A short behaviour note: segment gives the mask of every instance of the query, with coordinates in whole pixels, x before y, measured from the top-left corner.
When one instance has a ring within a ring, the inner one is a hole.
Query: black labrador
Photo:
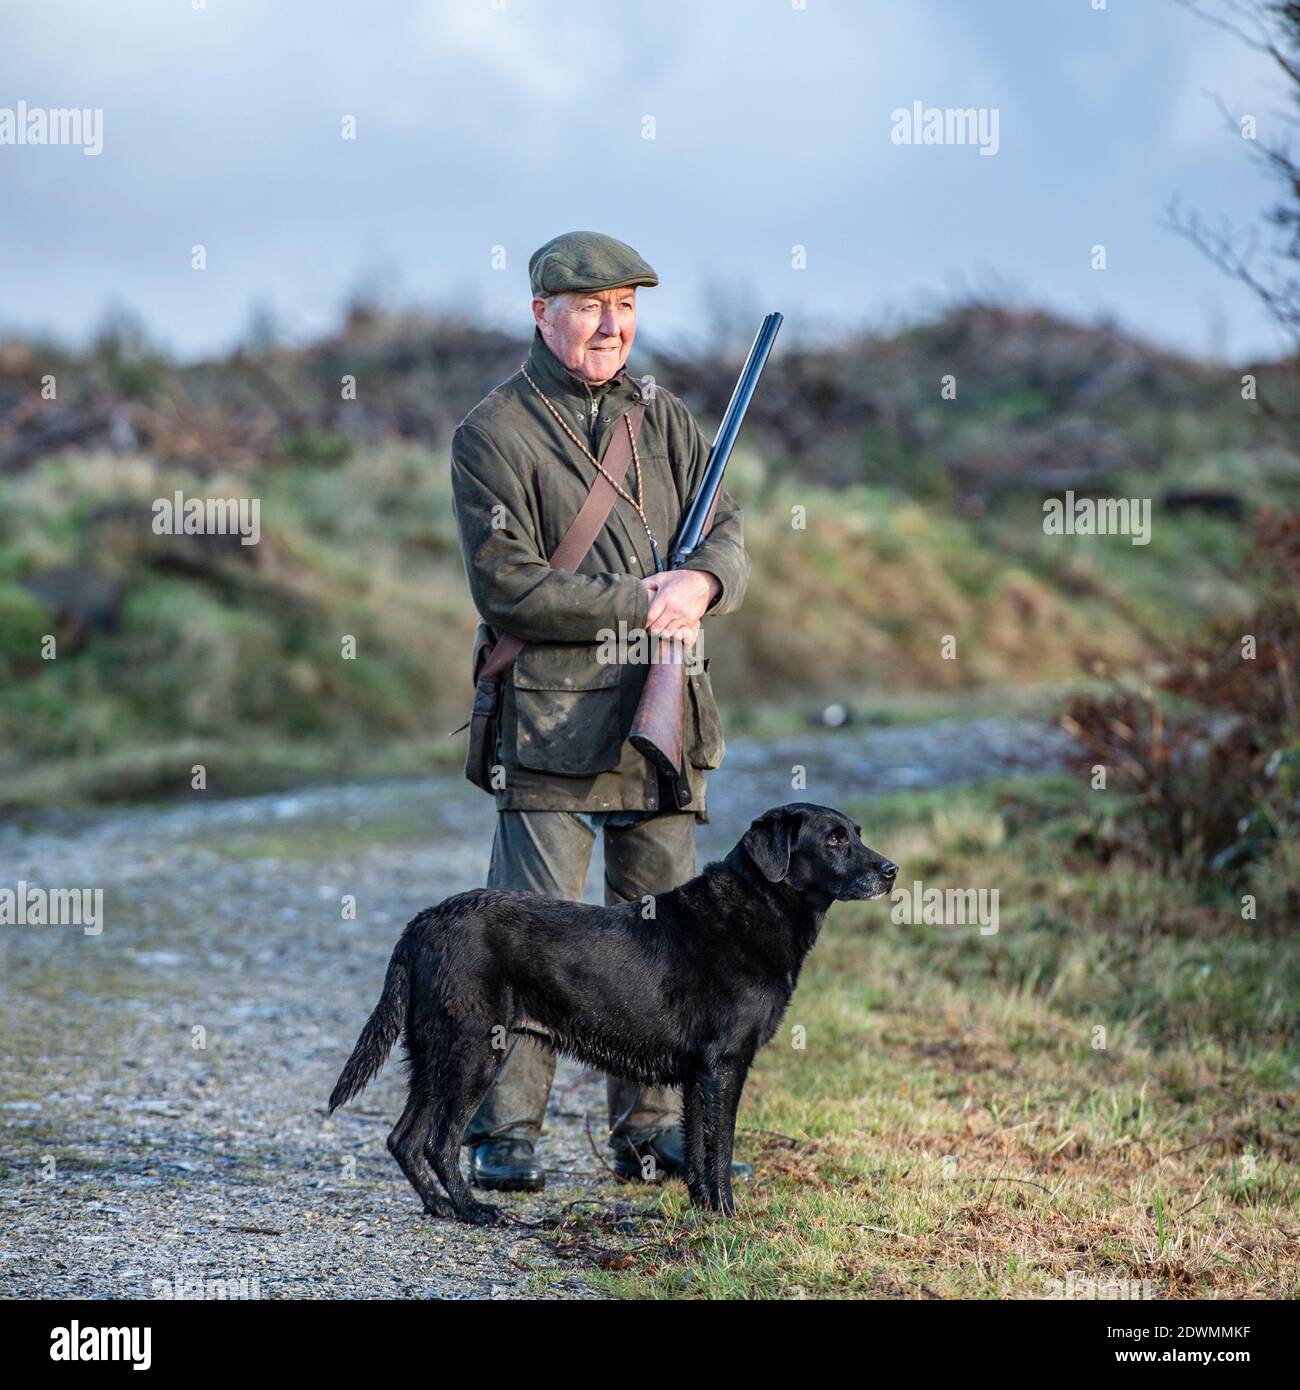
[[[735,848],[692,880],[653,899],[603,907],[548,898],[528,892],[480,889],[456,895],[412,919],[391,956],[383,992],[328,1100],[331,1113],[366,1087],[403,1033],[409,1071],[407,1106],[387,1145],[429,1213],[484,1225],[502,1219],[500,1209],[475,1200],[458,1164],[464,1130],[496,1074],[510,1033],[532,1035],[579,1062],[649,1084],[673,1084],[682,1087],[688,1191],[693,1204],[732,1214],[735,1209],[730,1176],[737,1107],[752,1058],[776,1031],[832,901],[875,898],[891,890],[898,868],[862,843],[860,826],[831,808],[798,802],[768,811],[755,821]],[[435,1173],[451,1201],[435,1188]]]

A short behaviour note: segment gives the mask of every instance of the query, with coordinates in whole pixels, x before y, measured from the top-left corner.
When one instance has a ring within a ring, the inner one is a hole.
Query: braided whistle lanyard
[[[583,454],[604,477],[617,494],[629,503],[637,513],[649,540],[656,572],[661,572],[666,568],[640,498],[644,496],[640,463],[635,434],[632,429],[629,416],[625,414],[623,419],[628,432],[633,464],[637,496],[632,496],[608,471],[564,420],[552,402],[528,374],[526,368],[521,368],[524,378],[563,430]]]

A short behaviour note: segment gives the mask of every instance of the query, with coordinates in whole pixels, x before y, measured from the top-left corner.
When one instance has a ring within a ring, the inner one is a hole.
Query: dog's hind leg
[[[414,1076],[407,1104],[402,1116],[390,1134],[387,1143],[390,1152],[421,1199],[428,1214],[443,1218],[451,1218],[456,1214],[452,1203],[437,1191],[433,1175],[423,1153],[425,1139],[432,1124],[436,1101],[428,1091],[418,1088]]]
[[[506,1219],[500,1207],[475,1200],[460,1167],[460,1152],[466,1128],[492,1083],[502,1055],[493,1051],[487,1034],[480,1040],[467,1033],[449,1043],[444,1074],[445,1084],[437,1096],[432,1126],[425,1144],[425,1154],[447,1191],[459,1219],[478,1225],[495,1224]]]

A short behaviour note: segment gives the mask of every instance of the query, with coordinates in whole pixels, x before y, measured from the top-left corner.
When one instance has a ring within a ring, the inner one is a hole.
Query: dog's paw
[[[448,1199],[435,1197],[424,1201],[423,1215],[445,1220],[454,1219],[456,1215],[455,1207]]]
[[[493,1204],[474,1202],[464,1207],[458,1214],[463,1221],[479,1226],[507,1225],[511,1218],[503,1209]]]
[[[714,1213],[729,1217],[736,1214],[736,1205],[733,1197],[729,1194],[724,1197],[720,1194],[706,1190],[701,1192],[690,1194],[692,1207],[701,1212],[708,1213]]]

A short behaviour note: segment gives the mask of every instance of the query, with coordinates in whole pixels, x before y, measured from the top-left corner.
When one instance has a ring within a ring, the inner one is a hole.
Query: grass
[[[210,476],[143,456],[55,455],[0,481],[0,795],[10,804],[126,800],[165,794],[188,772],[189,745],[199,745],[229,790],[246,791],[318,775],[364,775],[410,761],[409,749],[427,745],[428,765],[447,766],[463,755],[463,741],[444,738],[468,713],[468,656],[475,624],[456,538],[445,457],[439,450],[393,445],[358,452],[326,469],[264,463]],[[761,731],[834,700],[865,716],[902,703],[914,717],[917,690],[934,702],[977,693],[996,705],[1007,690],[1040,691],[1074,684],[1097,657],[1123,669],[1150,659],[1156,635],[1188,630],[1243,597],[1234,578],[1248,542],[1244,528],[1215,518],[1158,519],[1150,547],[1134,547],[1123,537],[1047,537],[1036,502],[1013,498],[979,519],[954,514],[950,500],[918,499],[888,486],[825,487],[783,478],[753,453],[735,461],[755,579],[742,610],[705,631],[716,691],[734,715],[732,729]],[[156,537],[151,528],[151,499],[179,489],[189,495],[256,495],[262,503],[262,538],[257,547],[211,547],[201,538]],[[119,587],[120,603],[103,629],[64,624],[25,587],[35,575],[72,568]]]
[[[913,1297],[1034,1298],[1116,1284],[1151,1297],[1251,1298],[1300,1296],[1300,1131],[1294,1102],[1300,1070],[1295,1033],[1300,966],[1281,938],[1237,919],[1232,900],[1199,900],[1188,886],[1118,860],[1103,876],[1073,862],[1064,836],[1089,809],[1065,780],[1052,779],[877,801],[859,810],[868,838],[902,862],[904,879],[1000,889],[999,933],[893,924],[889,903],[837,907],[808,965],[780,1033],[758,1059],[741,1112],[738,1150],[757,1166],[757,1183],[742,1189],[734,1222],[691,1211],[679,1183],[662,1188],[648,1216],[654,1234],[632,1253],[590,1276],[600,1289],[619,1296],[661,1298]]]

